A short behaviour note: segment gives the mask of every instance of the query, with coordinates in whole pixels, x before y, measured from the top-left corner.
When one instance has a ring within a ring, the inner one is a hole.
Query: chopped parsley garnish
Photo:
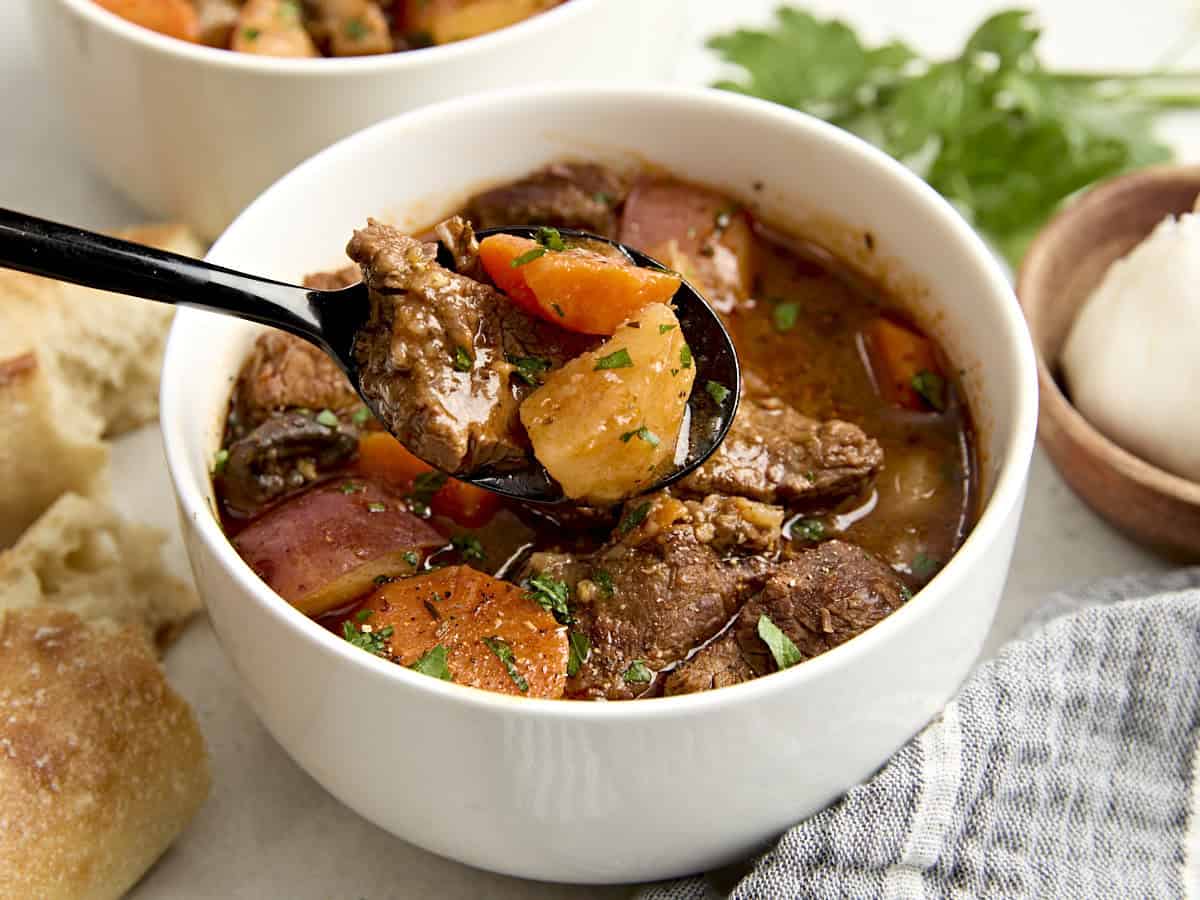
[[[359,426],[365,425],[372,415],[366,406],[362,406],[352,414],[352,423]]]
[[[592,581],[598,585],[604,595],[608,597],[614,596],[615,592],[615,586],[611,574],[605,570],[601,569],[595,571],[592,575]]]
[[[574,677],[588,660],[591,652],[590,641],[585,633],[571,631],[568,635],[568,641],[569,653],[567,669],[567,677]]]
[[[538,228],[536,236],[536,242],[543,247],[551,251],[565,251],[567,247],[560,233],[556,228],[543,226]]]
[[[904,601],[907,601],[911,599],[913,595],[913,591],[905,585],[901,585],[900,590],[901,596]]]
[[[509,362],[517,368],[515,375],[529,385],[536,387],[542,384],[541,374],[549,370],[551,366],[551,360],[539,357],[530,356],[526,357],[510,357]]]
[[[911,379],[911,386],[930,408],[938,412],[944,412],[946,408],[946,386],[944,378],[936,373],[926,370],[921,370]]]
[[[772,311],[772,318],[775,329],[779,332],[784,333],[793,329],[798,322],[800,307],[798,303],[790,302],[783,302],[775,306]]]
[[[618,527],[620,535],[627,535],[645,520],[651,507],[651,501],[646,501],[625,514]]]
[[[802,655],[792,640],[765,615],[761,615],[758,621],[757,630],[759,636],[769,648],[779,670],[789,668],[802,661]]]
[[[212,475],[221,475],[226,467],[230,455],[228,449],[222,448],[215,453],[212,471]]]
[[[465,348],[458,346],[455,351],[453,366],[455,370],[466,373],[471,371],[474,361],[471,355]]]
[[[602,192],[597,192],[593,194],[593,198],[595,201],[604,205],[611,205],[613,198],[608,193]]]
[[[659,331],[660,335],[665,334],[675,329],[677,326],[673,324],[659,324]]]
[[[361,609],[354,615],[357,622],[366,622],[374,613],[374,611],[370,609]]]
[[[363,616],[361,612],[356,617],[360,624],[356,627],[354,623],[346,620],[343,624],[343,638],[352,645],[378,656],[386,655],[386,643],[392,636],[394,632],[393,626],[387,626],[377,631],[373,630],[371,626],[363,623],[370,616],[370,611],[362,611],[367,612],[367,616]]]
[[[405,552],[402,557],[407,564],[413,567],[419,566],[420,560],[420,555],[415,551],[410,550]]]
[[[380,575],[375,577],[374,582],[375,585],[380,586],[393,582],[395,580],[392,576],[386,575]]]
[[[452,537],[451,542],[453,547],[458,550],[464,560],[483,562],[487,556],[482,544],[474,535],[462,534]]]
[[[528,682],[516,667],[515,662],[515,656],[511,647],[502,639],[498,637],[483,638],[484,643],[492,653],[496,655],[504,665],[510,678],[521,692],[528,692],[529,688]]]
[[[566,582],[552,577],[544,572],[529,579],[526,586],[528,591],[527,597],[536,602],[545,609],[553,614],[556,620],[564,624],[571,622],[572,618],[569,609],[569,588]]]
[[[248,27],[243,29],[242,34],[245,40],[250,41],[256,41],[261,35],[261,30],[253,27]]]
[[[545,247],[538,246],[514,258],[510,264],[512,268],[518,268],[528,264],[540,258],[546,254],[547,250]]]
[[[447,664],[447,656],[448,652],[445,646],[438,644],[420,657],[410,668],[418,673],[446,681],[452,681],[453,679]]]
[[[819,541],[824,537],[825,529],[824,523],[817,519],[803,519],[793,524],[791,531],[792,536],[809,541]]]
[[[340,424],[338,418],[335,413],[328,409],[323,409],[316,415],[315,420],[321,425],[332,428],[336,428]]]
[[[718,406],[722,405],[728,397],[730,393],[729,388],[715,381],[710,380],[706,382],[705,389],[709,395]]]
[[[594,369],[595,371],[602,370],[628,368],[632,367],[633,363],[627,348],[622,348],[614,352],[598,359]]]
[[[387,508],[386,504],[379,502],[372,502],[368,504],[368,512],[375,513],[385,512]]]
[[[689,346],[685,344],[681,349],[680,354],[680,363],[682,369],[691,369],[693,362],[693,358],[691,350]]]
[[[654,677],[654,672],[647,666],[643,660],[638,659],[633,661],[625,671],[622,676],[625,682],[631,684],[646,684],[651,682]]]
[[[366,486],[364,484],[357,482],[349,481],[342,484],[339,489],[342,493],[347,495],[357,493],[365,490]]]
[[[344,27],[345,36],[353,41],[359,41],[366,37],[369,32],[368,26],[359,17],[349,18]]]
[[[552,303],[551,305],[556,314],[560,317],[565,317],[565,313],[561,306],[557,303]]]
[[[941,562],[923,552],[918,552],[910,564],[910,572],[920,578],[926,579],[930,578],[939,571],[942,566]]]
[[[659,437],[644,425],[637,429],[623,434],[620,438],[622,442],[627,443],[633,438],[636,437],[653,447],[658,447],[661,442]]]
[[[426,515],[429,511],[429,504],[435,494],[445,486],[447,479],[447,475],[439,471],[429,471],[419,475],[414,479],[410,493],[407,498],[411,509],[418,515]]]

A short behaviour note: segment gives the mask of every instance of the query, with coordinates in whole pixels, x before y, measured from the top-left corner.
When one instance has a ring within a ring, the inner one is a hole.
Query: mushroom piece
[[[224,497],[230,511],[241,516],[253,515],[269,504],[315,481],[327,472],[348,462],[357,453],[358,437],[356,430],[343,424],[327,425],[303,413],[289,412],[272,417],[228,448],[228,455],[221,476]]]

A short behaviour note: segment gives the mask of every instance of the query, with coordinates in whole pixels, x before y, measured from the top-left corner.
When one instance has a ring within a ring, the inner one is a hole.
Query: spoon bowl
[[[365,405],[386,423],[362,388],[355,349],[369,312],[368,288],[362,283],[338,290],[323,291],[262,278],[168,252],[0,208],[0,266],[11,269],[168,304],[193,307],[283,329],[321,348],[336,361]],[[646,493],[665,488],[697,468],[716,450],[734,420],[740,396],[740,371],[732,341],[716,313],[690,284],[684,280],[672,301],[694,359],[696,377],[679,440],[686,449],[678,466],[670,474],[644,489]],[[531,455],[527,468],[501,472],[486,470],[454,474],[455,478],[505,496],[530,503],[553,504],[570,502],[559,485]],[[566,238],[610,244],[637,266],[666,271],[666,267],[649,256],[608,239],[577,230],[559,229]],[[710,381],[728,386],[729,398],[720,405],[708,401],[703,385]],[[502,232],[527,237],[535,236],[537,228],[504,228],[480,232],[480,237]]]

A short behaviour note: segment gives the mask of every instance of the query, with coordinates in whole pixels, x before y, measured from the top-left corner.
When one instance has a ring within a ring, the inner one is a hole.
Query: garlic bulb
[[[1125,257],[1113,263],[1077,317],[1063,349],[1061,363],[1073,404],[1091,424],[1128,451],[1168,471],[1200,482],[1200,215],[1186,213],[1177,220],[1170,216]]]

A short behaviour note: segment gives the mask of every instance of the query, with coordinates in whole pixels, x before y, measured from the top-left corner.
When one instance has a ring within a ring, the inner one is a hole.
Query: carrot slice
[[[485,238],[480,244],[480,258],[492,281],[520,308],[569,330],[587,334],[610,335],[649,304],[669,302],[680,286],[682,280],[676,275],[629,265],[612,257],[579,248],[556,251],[547,249],[535,241],[513,235],[497,234]]]
[[[448,675],[457,683],[514,695],[550,698],[562,697],[565,685],[568,650],[566,628],[517,586],[461,565],[389,583],[372,594],[358,611],[347,619],[352,628],[370,627],[372,634],[383,635],[387,654],[398,663],[410,667],[425,659],[419,670],[439,678]]]
[[[372,432],[362,436],[359,441],[358,469],[365,474],[377,477],[410,491],[418,477],[436,471],[405,448],[396,438],[385,432]],[[435,513],[445,516],[468,528],[477,528],[487,523],[501,507],[502,501],[498,495],[452,478],[446,478],[444,485],[431,495],[430,506]]]
[[[882,317],[873,320],[863,331],[876,383],[882,395],[890,402],[915,411],[944,411],[946,400],[944,375],[938,363],[933,343],[922,335],[891,320]]]
[[[98,5],[133,23],[168,36],[192,42],[198,41],[198,20],[194,6],[187,0],[96,0]]]

